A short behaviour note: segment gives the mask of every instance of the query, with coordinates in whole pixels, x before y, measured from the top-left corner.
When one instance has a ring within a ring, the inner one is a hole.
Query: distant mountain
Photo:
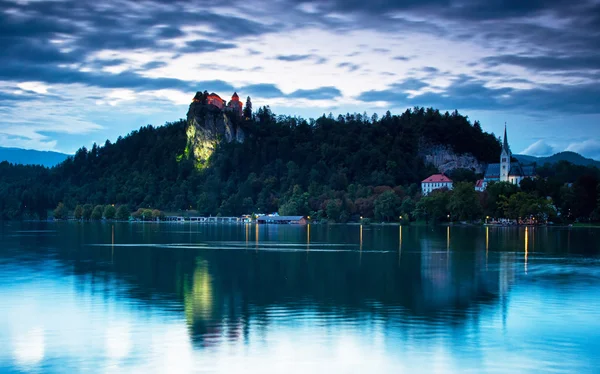
[[[15,164],[44,165],[42,166],[51,167],[57,165],[66,159],[70,155],[56,152],[32,150],[16,148],[8,148],[0,147],[0,162],[5,161]]]
[[[564,151],[566,152],[561,152],[548,157],[538,157],[526,155],[513,155],[516,159],[523,163],[531,163],[535,162],[539,165],[543,165],[547,163],[553,164],[562,161],[567,161],[575,165],[588,166],[595,166],[600,168],[600,162],[589,158],[586,158],[579,154],[574,152],[568,151]]]

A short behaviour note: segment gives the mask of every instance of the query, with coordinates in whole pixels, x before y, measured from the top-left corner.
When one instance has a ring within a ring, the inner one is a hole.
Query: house
[[[450,191],[453,187],[453,181],[443,174],[434,174],[427,178],[421,182],[422,194],[425,196],[437,189],[448,188]]]
[[[536,175],[535,165],[530,165],[526,166],[518,162],[511,162],[511,157],[512,155],[508,144],[507,135],[507,130],[505,125],[504,136],[502,150],[500,157],[500,163],[489,164],[484,177],[483,186],[484,190],[489,182],[507,182],[513,184],[519,185],[524,178],[534,178]]]
[[[262,224],[301,224],[303,225],[308,223],[307,217],[301,216],[268,216],[264,215],[266,216],[261,216],[257,218],[257,223]]]
[[[486,186],[486,184],[484,180],[482,179],[478,180],[477,180],[475,184],[475,190],[479,192],[483,192],[485,190]]]

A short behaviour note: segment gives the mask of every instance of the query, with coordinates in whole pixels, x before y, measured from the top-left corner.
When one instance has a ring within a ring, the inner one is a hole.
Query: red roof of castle
[[[211,93],[207,96],[210,97],[215,97],[221,100],[223,99],[219,98],[221,97],[215,93]]]
[[[422,181],[422,183],[447,183],[447,182],[451,183],[453,181],[450,179],[442,174],[434,174]]]
[[[239,97],[235,91],[234,94],[232,96],[232,100],[239,100]]]

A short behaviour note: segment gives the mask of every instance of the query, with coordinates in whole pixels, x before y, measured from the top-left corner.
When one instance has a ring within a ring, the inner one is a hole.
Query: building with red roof
[[[435,190],[445,188],[451,190],[453,187],[453,181],[449,178],[443,174],[434,174],[427,178],[421,182],[422,194],[425,196]]]
[[[483,192],[486,188],[487,184],[484,179],[479,179],[481,180],[477,180],[475,184],[475,190],[479,192]]]
[[[221,97],[215,93],[212,93],[207,96],[207,104],[216,106],[217,107],[222,110],[224,107],[225,103],[223,99],[221,99]]]

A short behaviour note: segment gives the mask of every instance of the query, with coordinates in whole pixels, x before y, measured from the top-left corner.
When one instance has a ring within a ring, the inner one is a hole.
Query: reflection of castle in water
[[[348,229],[341,230],[338,237],[335,230],[312,225],[303,228],[267,227],[260,228],[251,225],[224,228],[213,236],[219,239],[233,240],[239,246],[224,252],[219,250],[183,251],[146,247],[142,256],[136,251],[111,246],[105,254],[110,261],[113,275],[131,284],[129,297],[147,301],[154,307],[181,305],[193,343],[198,346],[211,345],[224,340],[249,340],[250,329],[265,328],[282,318],[275,310],[290,310],[299,315],[334,315],[352,319],[371,317],[403,324],[406,318],[443,316],[455,323],[464,323],[471,316],[481,313],[480,304],[495,305],[506,311],[507,296],[519,273],[524,271],[525,249],[534,247],[533,236],[526,246],[523,231],[495,228],[465,232],[459,227],[438,228],[398,227],[353,227],[353,240]],[[292,243],[305,250],[291,252],[254,250],[266,244],[272,246],[282,243]],[[347,243],[357,251],[321,252],[317,250],[324,243]],[[119,229],[105,233],[109,244],[123,242]],[[144,231],[148,242],[156,242],[160,232]],[[192,242],[199,237],[184,233],[181,237]],[[384,250],[388,253],[368,253],[372,249]],[[80,268],[79,272],[88,274],[91,270]],[[100,253],[104,247],[92,247]]]
[[[451,323],[464,323],[482,311],[482,305],[499,306],[505,319],[508,307],[508,294],[515,281],[515,270],[522,259],[513,252],[503,252],[494,247],[501,239],[498,233],[486,230],[484,235],[467,236],[473,243],[465,242],[465,237],[454,227],[424,235],[411,229],[399,228],[395,246],[398,250],[396,261],[389,261],[387,255],[366,255],[364,250],[359,253],[310,253],[267,253],[253,251],[254,245],[250,245],[243,260],[238,256],[198,256],[194,271],[184,278],[184,301],[186,317],[194,345],[209,346],[225,339],[230,341],[247,340],[251,326],[265,326],[280,320],[282,310],[295,311],[300,314],[343,314],[348,318],[360,318],[367,312],[400,324],[403,317],[390,312],[399,306],[410,315],[429,317],[451,318]],[[244,241],[255,244],[251,229],[244,228]],[[306,245],[311,240],[306,227]],[[365,240],[360,231],[358,227],[358,240]],[[380,306],[373,310],[373,302]],[[362,259],[358,264],[357,255]]]

